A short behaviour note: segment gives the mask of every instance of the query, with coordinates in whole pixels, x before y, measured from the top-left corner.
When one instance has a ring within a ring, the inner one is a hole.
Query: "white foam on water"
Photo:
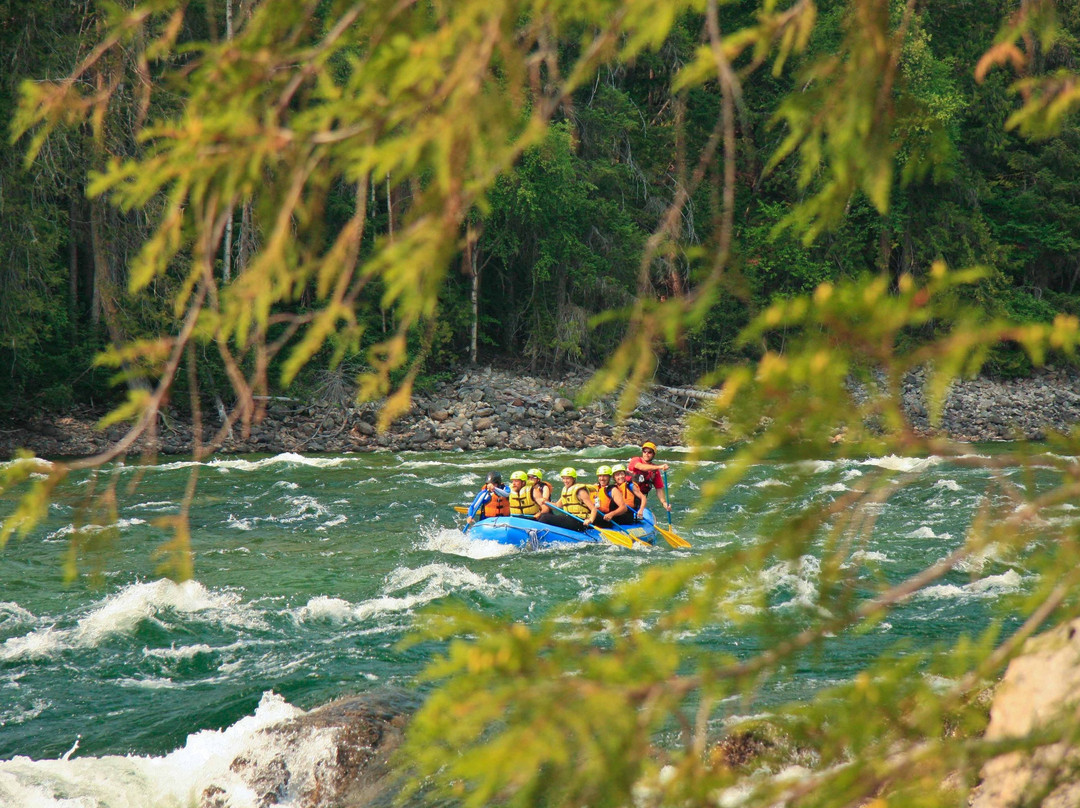
[[[991,599],[1019,591],[1023,583],[1020,575],[1013,569],[999,575],[978,579],[962,586],[944,584],[925,588],[915,595],[916,600],[958,600],[965,601]]]
[[[416,569],[406,568],[398,568],[387,576],[386,592],[391,593],[424,584],[423,595],[430,595],[429,599],[435,599],[451,593],[466,590],[473,590],[489,596],[501,592],[508,591],[516,595],[525,595],[519,585],[511,581],[500,573],[496,574],[494,583],[489,582],[488,579],[466,568],[443,563],[433,563]]]
[[[144,620],[149,619],[164,611],[171,611],[188,615],[212,611],[215,618],[234,623],[230,614],[241,598],[237,594],[211,591],[196,581],[190,580],[178,584],[166,578],[150,582],[142,582],[130,585],[106,599],[102,606],[80,620],[74,632],[76,645],[93,647],[109,635],[130,633]]]
[[[0,645],[0,660],[46,657],[66,648],[79,647],[95,647],[108,637],[119,634],[131,634],[143,620],[157,619],[162,613],[171,612],[188,618],[240,627],[259,627],[264,623],[257,613],[239,603],[241,597],[234,593],[213,591],[192,580],[178,584],[166,578],[155,581],[131,584],[105,598],[101,604],[79,620],[74,628],[58,629],[54,624],[23,636],[10,638]]]
[[[820,560],[813,556],[803,555],[797,565],[789,562],[780,563],[764,571],[762,577],[767,587],[772,591],[788,589],[793,592],[791,600],[774,606],[773,609],[803,608],[813,607],[818,593],[817,580],[820,574]]]
[[[0,602],[0,629],[3,629],[25,623],[31,623],[35,619],[33,614],[15,602]]]
[[[421,531],[422,541],[418,544],[418,549],[475,559],[483,559],[501,557],[521,552],[521,548],[511,545],[471,538],[459,530],[444,528],[436,528],[432,531],[425,529]]]
[[[864,476],[864,472],[858,469],[849,469],[842,474],[842,479],[848,481]]]
[[[940,479],[934,483],[932,487],[938,489],[942,489],[952,491],[958,491],[962,490],[960,484],[951,479]]]
[[[230,514],[227,519],[225,525],[227,527],[243,531],[250,531],[255,529],[256,523],[256,519],[250,517],[239,519],[234,515]]]
[[[413,460],[401,459],[395,466],[399,469],[412,469],[435,468],[446,469],[456,464],[442,460]],[[512,460],[508,461],[497,461],[490,464],[492,467],[512,465],[515,461]],[[471,475],[475,480],[475,474]]]
[[[960,560],[955,567],[958,571],[975,574],[981,573],[989,564],[1003,563],[1004,558],[1001,546],[996,543],[992,543]]]
[[[188,660],[200,655],[210,655],[215,653],[216,649],[206,644],[201,643],[193,645],[177,647],[173,645],[168,648],[149,648],[143,647],[143,656],[169,660]]]
[[[45,711],[50,705],[48,701],[41,699],[36,699],[30,707],[26,708],[15,708],[10,711],[6,711],[0,714],[0,728],[9,725],[17,725],[35,719]]]
[[[851,562],[864,563],[888,563],[892,561],[886,554],[878,551],[859,550],[852,553],[850,558]]]
[[[112,527],[122,530],[129,527],[148,524],[145,520],[137,517],[126,519],[120,519],[113,525],[102,525],[90,524],[82,526],[81,531],[86,534],[94,534],[103,531]],[[50,533],[45,538],[46,541],[53,540],[65,537],[74,533],[76,529],[73,524],[69,524]]]
[[[327,508],[320,503],[317,498],[307,495],[286,498],[286,501],[292,506],[288,513],[275,520],[280,523],[291,523],[313,519],[322,519],[331,515]]]
[[[337,622],[364,621],[395,613],[410,613],[417,608],[447,596],[465,591],[474,591],[488,597],[507,592],[519,596],[526,595],[519,584],[499,573],[491,580],[466,569],[436,562],[416,569],[399,568],[390,573],[382,595],[356,604],[336,597],[318,596],[310,599],[306,605],[292,612],[293,619],[297,622],[328,620]],[[394,594],[421,586],[418,592]]]
[[[274,456],[256,461],[251,461],[244,459],[216,459],[207,463],[207,466],[224,470],[252,471],[282,464],[320,468],[332,468],[355,462],[355,459],[346,457],[311,457],[292,452],[285,452]]]
[[[128,677],[117,679],[117,684],[122,687],[153,690],[170,689],[176,689],[181,687],[169,677],[143,679]]]
[[[329,620],[335,622],[344,622],[355,617],[355,605],[343,599],[325,596],[317,596],[310,599],[307,604],[294,612],[294,618],[299,622],[303,622],[323,620]]]
[[[148,502],[134,503],[128,506],[132,511],[137,509],[158,511],[171,509],[177,507],[177,503],[172,501],[152,501]]]
[[[921,472],[938,465],[942,462],[942,458],[935,456],[924,458],[914,458],[892,455],[888,455],[883,457],[866,459],[862,461],[864,465],[869,465],[888,470],[904,472]]]
[[[344,515],[340,515],[323,523],[316,527],[316,530],[320,531],[324,531],[330,528],[345,524],[348,522],[348,518]]]
[[[819,493],[842,493],[850,490],[847,486],[842,483],[836,483],[824,486],[819,489]]]
[[[948,533],[937,534],[928,526],[924,525],[905,535],[905,538],[912,539],[933,539],[952,540],[952,535]]]
[[[468,488],[478,482],[479,475],[472,473],[467,473],[448,479],[433,479],[428,483],[432,486],[440,488]]]
[[[196,466],[214,468],[224,473],[232,471],[253,471],[281,464],[322,468],[331,468],[355,461],[351,458],[342,456],[336,457],[310,457],[292,452],[285,452],[274,456],[254,461],[241,458],[219,458],[204,462],[190,461],[177,461],[150,467],[155,470],[162,471],[179,470]]]
[[[802,460],[792,463],[793,467],[804,473],[817,474],[824,474],[851,461],[810,460]]]
[[[287,768],[288,780],[275,805],[304,805],[319,791],[328,789],[338,770],[332,764],[335,749],[333,728],[309,728],[294,743],[267,729],[298,717],[302,712],[271,692],[264,693],[255,713],[222,730],[206,730],[189,735],[183,747],[163,756],[130,756],[76,757],[53,760],[35,760],[20,756],[0,763],[0,805],[24,808],[185,808],[201,804],[202,795],[210,789],[223,806],[230,808],[254,808],[262,804],[262,795],[244,777],[247,766],[231,766],[237,758],[266,770],[274,762]]]
[[[53,626],[31,632],[25,636],[8,638],[0,647],[0,660],[7,661],[19,659],[37,659],[46,658],[52,655],[59,649],[64,646],[68,632],[57,631]]]
[[[780,480],[769,478],[755,483],[754,482],[753,487],[758,488],[772,487],[783,486],[787,486],[788,484]]]

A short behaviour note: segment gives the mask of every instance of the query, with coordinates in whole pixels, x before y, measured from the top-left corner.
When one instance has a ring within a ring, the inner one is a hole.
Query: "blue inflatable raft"
[[[470,527],[466,534],[472,539],[497,542],[501,544],[525,547],[532,549],[558,543],[608,543],[597,530],[590,528],[583,533],[542,523],[531,518],[518,516],[500,516],[482,519]],[[655,519],[650,510],[646,509],[644,520],[627,525],[621,525],[615,530],[650,544],[654,543],[656,538]]]

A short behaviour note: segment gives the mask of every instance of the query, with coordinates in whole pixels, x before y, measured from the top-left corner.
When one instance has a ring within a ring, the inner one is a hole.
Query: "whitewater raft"
[[[592,528],[580,532],[546,524],[527,517],[514,516],[484,518],[470,527],[467,534],[471,539],[489,541],[531,549],[561,543],[609,543],[598,531]],[[655,518],[647,508],[641,521],[613,529],[650,545],[656,540]]]

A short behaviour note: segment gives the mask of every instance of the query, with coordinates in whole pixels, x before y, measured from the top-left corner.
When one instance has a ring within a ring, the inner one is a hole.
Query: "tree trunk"
[[[255,242],[254,238],[252,208],[251,200],[245,202],[242,209],[237,273],[242,273],[246,267],[253,251]]]
[[[475,247],[477,238],[475,232],[469,227],[466,237],[466,252],[465,259],[471,279],[471,290],[470,294],[472,317],[470,333],[470,348],[469,355],[471,364],[476,365],[478,360],[478,331],[479,309],[478,305],[479,295],[479,270],[477,256],[477,251]]]
[[[90,319],[95,328],[100,325],[105,302],[102,295],[108,295],[108,286],[110,274],[107,251],[104,244],[104,217],[102,200],[98,197],[90,200],[90,228],[93,271],[90,275]]]
[[[225,283],[230,283],[232,272],[233,219],[233,209],[230,208],[223,239],[223,255],[222,278]],[[232,41],[233,35],[232,0],[226,0],[225,4],[226,20],[226,41]]]
[[[69,213],[68,279],[68,309],[72,323],[78,322],[78,274],[79,270],[78,257],[78,242],[79,238],[78,217],[78,208],[79,200],[73,195],[70,200]]]

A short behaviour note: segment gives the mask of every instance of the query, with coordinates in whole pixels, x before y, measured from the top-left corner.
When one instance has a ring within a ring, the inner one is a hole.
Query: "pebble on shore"
[[[377,403],[347,406],[282,399],[271,400],[265,417],[245,439],[237,426],[221,448],[222,453],[334,453],[378,451],[445,451],[501,448],[523,450],[560,447],[570,450],[596,446],[626,446],[648,438],[662,445],[682,445],[686,414],[701,401],[682,394],[686,392],[656,386],[645,394],[629,418],[618,423],[612,400],[603,400],[578,408],[571,398],[589,378],[585,373],[570,374],[554,381],[484,368],[469,370],[453,382],[445,383],[429,394],[415,394],[411,410],[380,435],[376,429]],[[945,403],[941,427],[953,439],[971,442],[1045,438],[1047,430],[1067,430],[1080,421],[1080,373],[1072,369],[1046,369],[1027,379],[1001,381],[979,378],[955,383]],[[101,452],[125,433],[121,424],[97,431],[93,417],[60,416],[49,420],[0,426],[0,458],[11,458],[19,448],[32,450],[38,457],[83,457]],[[160,424],[157,452],[164,455],[191,454],[192,425],[170,416]],[[930,429],[921,373],[913,373],[904,381],[904,408],[916,429]],[[204,425],[204,439],[211,438],[218,424]]]

